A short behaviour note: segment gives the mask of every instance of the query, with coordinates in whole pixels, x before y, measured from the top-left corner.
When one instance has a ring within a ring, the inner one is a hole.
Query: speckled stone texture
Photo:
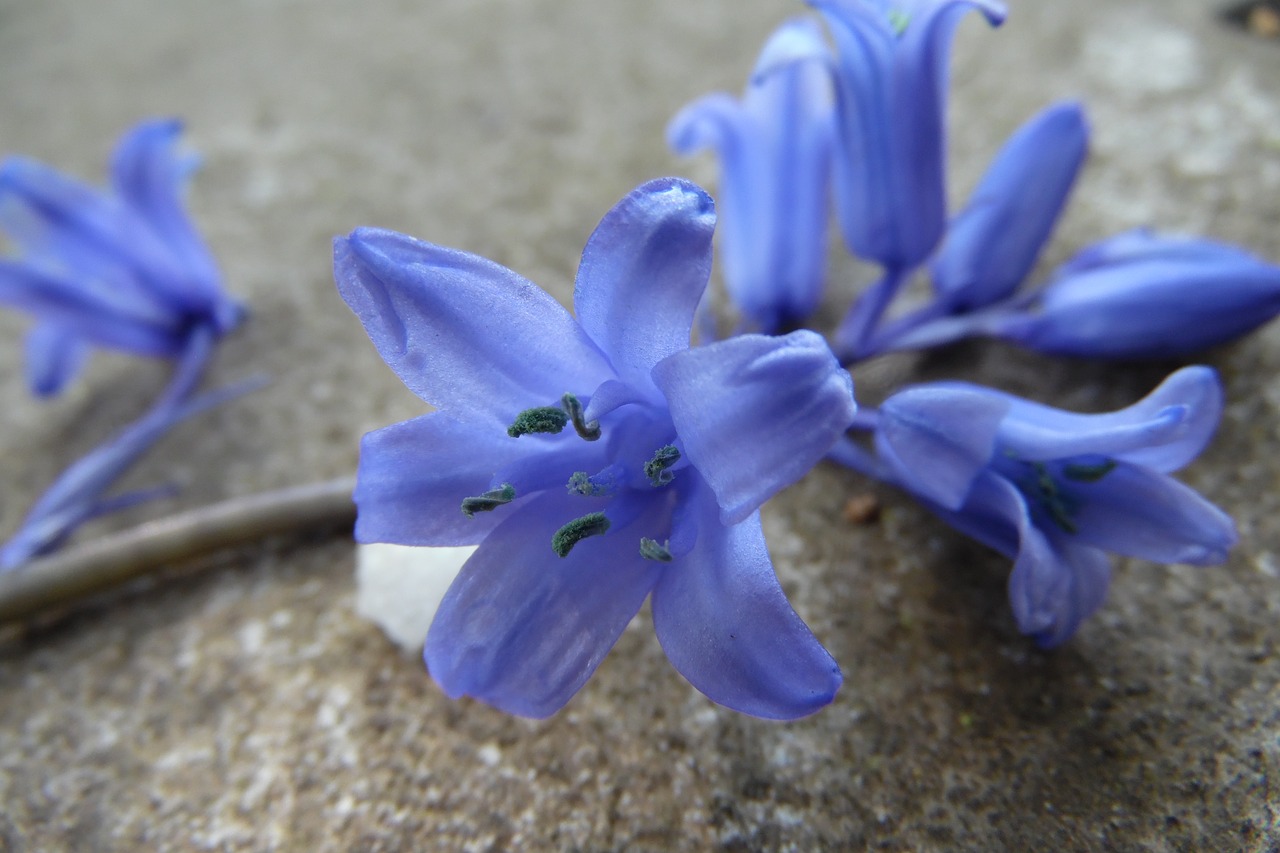
[[[795,606],[846,669],[846,687],[832,707],[794,725],[760,722],[713,707],[670,669],[642,613],[580,696],[547,722],[515,720],[470,701],[448,702],[421,669],[354,612],[352,545],[321,533],[249,546],[0,639],[0,847],[11,851],[66,850],[1275,850],[1280,834],[1280,324],[1206,357],[1225,377],[1230,403],[1217,442],[1185,478],[1237,517],[1243,542],[1222,569],[1119,564],[1110,601],[1065,649],[1044,655],[1016,634],[1004,597],[1005,561],[953,534],[901,496],[824,467],[769,505],[765,519],[779,573]],[[363,431],[418,413],[422,406],[381,363],[330,283],[328,239],[361,223],[392,227],[498,259],[567,299],[579,250],[601,213],[639,181],[670,172],[712,182],[712,161],[677,162],[663,147],[663,124],[685,102],[713,88],[738,89],[769,29],[801,6],[760,0],[367,0],[1,0],[0,9],[0,145],[97,180],[115,135],[144,115],[180,113],[205,161],[190,200],[235,293],[250,301],[255,316],[219,353],[211,384],[268,371],[272,387],[182,426],[129,480],[134,485],[176,479],[183,496],[85,530],[86,537],[160,511],[349,472]],[[1094,156],[1046,262],[1118,229],[1147,223],[1237,241],[1274,260],[1280,249],[1280,44],[1223,27],[1208,0],[1014,2],[1008,25],[995,34],[969,19],[958,34],[952,119],[953,185],[960,200],[1002,138],[1036,108],[1060,96],[1083,98],[1096,125]],[[47,405],[26,400],[20,381],[19,317],[0,317],[0,457],[4,530],[62,466],[139,410],[164,380],[161,366],[102,356],[68,397]],[[1085,411],[1121,406],[1146,392],[1174,365],[1116,366],[1050,361],[992,345],[877,363],[857,375],[860,397],[873,403],[896,381],[958,375]],[[828,319],[868,275],[836,253]],[[884,504],[878,520],[854,525],[841,514],[846,499],[870,492]]]

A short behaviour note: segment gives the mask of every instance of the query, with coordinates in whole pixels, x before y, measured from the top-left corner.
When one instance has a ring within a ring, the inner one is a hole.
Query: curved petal
[[[781,338],[746,335],[678,353],[655,366],[652,377],[668,401],[672,420],[689,458],[715,493],[725,525],[743,521],[774,494],[802,477],[835,443],[851,423],[856,410],[851,377],[838,363],[821,336],[803,329]]]
[[[111,171],[116,193],[131,206],[159,237],[172,256],[175,268],[171,275],[156,276],[153,283],[179,304],[203,306],[222,299],[220,276],[212,256],[192,225],[182,205],[180,190],[194,166],[194,158],[179,158],[177,148],[182,129],[182,123],[175,119],[157,119],[140,123],[120,140],[113,155]]]
[[[40,323],[33,328],[26,338],[26,380],[33,394],[42,397],[55,397],[79,371],[87,355],[87,350],[81,338],[60,325],[51,323]]]
[[[894,53],[889,128],[893,147],[891,181],[893,195],[889,198],[897,239],[892,264],[906,269],[925,260],[934,250],[946,225],[945,128],[947,79],[951,41],[960,19],[967,10],[978,10],[993,27],[1002,23],[1007,11],[1002,3],[991,0],[923,0],[909,5],[907,23]]]
[[[1173,472],[1195,459],[1208,443],[1216,429],[1222,413],[1223,392],[1215,370],[1204,366],[1189,366],[1174,372],[1146,397],[1131,406],[1111,413],[1083,414],[1069,412],[987,389],[993,395],[1010,401],[1009,414],[1001,428],[1000,442],[1009,450],[1026,460],[1043,460],[1093,454],[1106,456],[1165,472]]]
[[[965,501],[974,480],[995,455],[1000,425],[1010,407],[1006,400],[968,388],[926,385],[907,389],[891,396],[881,407],[875,437],[878,454],[893,465],[897,477],[909,490],[948,509],[959,509]]]
[[[1165,475],[1135,465],[1120,464],[1095,482],[1070,482],[1070,497],[1079,504],[1073,516],[1078,528],[1078,541],[1110,552],[1171,564],[1217,565],[1226,561],[1228,552],[1238,540],[1233,519],[1189,487]]]
[[[972,311],[1012,295],[1032,269],[1063,208],[1086,154],[1088,131],[1081,107],[1074,103],[1062,103],[1046,109],[1025,124],[1004,144],[973,194],[966,209],[949,225],[944,243],[932,266],[933,283],[938,294],[956,310]]]
[[[451,698],[469,695],[510,713],[537,718],[547,717],[562,707],[588,679],[651,591],[663,564],[643,559],[633,544],[655,527],[647,515],[625,528],[582,540],[562,559],[551,550],[550,541],[557,528],[580,512],[580,505],[566,495],[548,492],[513,513],[485,539],[448,590],[428,633],[424,656],[430,673]]]
[[[479,496],[494,487],[493,474],[516,458],[530,453],[528,444],[521,444],[489,421],[460,421],[438,411],[370,432],[362,439],[354,499],[359,511],[354,536],[361,543],[378,542],[418,546],[452,546],[477,544],[512,512],[513,507],[503,505],[490,512],[478,512],[470,519],[461,512],[463,498]]]
[[[1119,233],[1082,249],[1054,271],[1055,278],[1077,274],[1104,267],[1155,260],[1195,262],[1243,261],[1262,263],[1260,259],[1240,248],[1206,239],[1157,234],[1143,227]]]
[[[694,549],[667,566],[653,591],[652,609],[655,630],[667,656],[684,677],[709,698],[736,711],[770,719],[793,719],[810,714],[831,702],[843,680],[838,665],[788,603],[776,577],[765,544],[758,513],[729,528],[719,524],[714,499],[708,494],[703,498],[698,536]]]
[[[468,253],[436,246],[392,231],[364,227],[334,242],[334,275],[343,298],[360,319],[381,356],[411,390],[427,402],[466,419],[488,416],[505,425],[524,409],[555,404],[565,392],[585,394],[612,375],[604,358],[565,309],[541,289],[504,267]]]
[[[620,377],[634,387],[647,391],[653,388],[649,372],[658,361],[689,346],[693,317],[708,280],[711,266],[711,239],[715,221],[714,206],[710,196],[690,182],[672,177],[648,182],[632,191],[604,216],[584,248],[574,293],[575,310],[583,329],[608,357]]]

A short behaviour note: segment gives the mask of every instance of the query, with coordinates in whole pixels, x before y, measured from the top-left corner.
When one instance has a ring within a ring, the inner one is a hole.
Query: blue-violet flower
[[[722,264],[729,297],[757,331],[771,334],[803,321],[817,308],[825,278],[831,151],[833,132],[833,94],[828,74],[814,63],[794,63],[768,74],[754,74],[740,100],[724,92],[708,95],[686,106],[671,122],[666,133],[671,149],[685,156],[711,146],[721,162],[718,201]],[[818,38],[815,21],[796,18],[776,30],[763,50],[758,67],[769,64],[769,57],[796,39]]]
[[[1110,571],[1108,552],[1166,563],[1219,564],[1238,539],[1231,519],[1195,491],[1168,476],[1194,459],[1208,443],[1222,412],[1222,391],[1215,372],[1204,366],[1178,370],[1142,401],[1114,413],[1088,415],[1065,412],[986,388],[958,382],[928,384],[904,390],[890,397],[881,409],[875,434],[876,449],[892,480],[914,494],[946,522],[1014,560],[1008,591],[1019,629],[1047,648],[1064,642],[1105,599]]]
[[[0,260],[0,301],[28,311],[38,320],[27,340],[27,376],[33,392],[45,396],[58,393],[79,369],[87,343],[143,355],[174,357],[188,349],[193,334],[221,336],[242,321],[244,309],[225,294],[214,261],[183,210],[180,193],[197,160],[177,151],[181,122],[166,119],[143,122],[126,133],[118,144],[111,162],[112,188],[103,192],[35,161],[14,156],[0,164],[0,230],[17,248],[19,257]]]
[[[491,261],[384,230],[360,229],[335,242],[335,281],[383,357],[410,389],[439,411],[370,433],[363,439],[356,491],[358,540],[429,546],[480,545],[450,588],[430,629],[424,656],[432,675],[451,697],[470,695],[512,713],[540,718],[555,712],[582,686],[650,593],[656,634],[675,668],[710,698],[737,710],[767,718],[797,718],[830,702],[841,681],[838,667],[789,605],[772,570],[757,509],[770,496],[805,473],[836,441],[855,414],[851,382],[819,336],[804,330],[778,339],[753,334],[690,350],[693,315],[708,278],[714,217],[710,197],[686,181],[663,179],[638,187],[604,217],[584,249],[574,296],[576,319],[538,287]]]

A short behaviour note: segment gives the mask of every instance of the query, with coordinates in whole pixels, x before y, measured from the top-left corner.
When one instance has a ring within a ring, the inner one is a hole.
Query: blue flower
[[[836,199],[845,241],[853,253],[896,271],[908,270],[924,261],[934,251],[946,224],[944,123],[950,42],[959,19],[967,9],[979,9],[993,26],[1001,23],[1006,13],[1004,4],[990,0],[808,0],[826,19],[838,52],[834,59],[816,36],[803,45],[797,39],[786,61],[821,60],[833,68],[837,92],[838,142],[835,157]]]
[[[947,313],[973,311],[1012,296],[1033,268],[1062,211],[1087,152],[1088,130],[1081,107],[1074,103],[1062,103],[1040,112],[1015,132],[998,153],[964,209],[950,224],[943,245],[931,266],[933,286]]]
[[[431,627],[424,655],[431,673],[451,697],[470,695],[512,713],[540,718],[555,712],[582,686],[650,593],[657,637],[676,668],[709,698],[740,711],[768,718],[797,718],[830,702],[841,681],[838,667],[786,602],[762,538],[758,509],[767,498],[805,473],[839,437],[854,414],[851,382],[819,336],[805,330],[777,339],[752,334],[689,350],[690,325],[708,277],[714,216],[710,199],[693,184],[665,178],[636,188],[603,218],[583,252],[574,297],[577,319],[524,278],[487,260],[383,230],[361,229],[335,242],[335,281],[381,354],[408,387],[439,411],[368,434],[363,441],[356,488],[357,540],[427,546],[480,545],[450,589]]]
[[[241,321],[244,309],[225,294],[215,263],[181,207],[180,190],[196,162],[176,150],[181,127],[177,120],[156,120],[140,123],[121,139],[112,158],[112,188],[107,191],[92,188],[36,161],[11,156],[0,165],[0,229],[18,249],[18,258],[0,260],[0,301],[30,312],[38,320],[27,341],[27,377],[34,394],[56,395],[76,373],[88,344],[152,356],[175,357],[187,350],[192,333],[223,335]]]
[[[1046,354],[1114,358],[1168,358],[1192,353],[1242,336],[1280,314],[1280,268],[1237,248],[1209,240],[1170,238],[1133,230],[1088,248],[1060,268],[1047,286],[1006,308],[973,319],[973,328]]]
[[[740,101],[725,93],[711,94],[685,107],[671,122],[666,133],[670,147],[685,156],[707,147],[714,148],[720,159],[719,199],[721,252],[725,281],[730,298],[757,330],[770,334],[805,320],[817,307],[825,278],[831,149],[833,132],[833,97],[829,77],[821,67],[811,63],[794,63],[768,74],[755,74]],[[797,18],[778,28],[764,48],[758,67],[768,66],[771,57],[798,39],[818,39],[815,23]]]
[[[1106,551],[1164,563],[1219,564],[1238,539],[1231,519],[1193,490],[1168,476],[1194,459],[1210,440],[1222,412],[1222,391],[1215,373],[1207,367],[1188,367],[1174,373],[1146,398],[1121,411],[1093,416],[1065,412],[982,387],[956,382],[922,385],[893,394],[881,409],[875,434],[876,448],[888,478],[910,491],[949,524],[1016,561],[1008,583],[1010,599],[1019,628],[1047,648],[1064,642],[1105,599],[1111,569]]]

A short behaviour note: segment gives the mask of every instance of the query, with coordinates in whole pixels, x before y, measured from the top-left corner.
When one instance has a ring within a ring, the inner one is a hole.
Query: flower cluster
[[[97,190],[36,161],[13,156],[0,163],[0,230],[17,250],[15,257],[0,259],[0,302],[28,312],[36,320],[26,340],[27,380],[34,395],[58,395],[79,370],[91,346],[176,360],[176,369],[169,385],[143,416],[66,470],[36,504],[0,552],[0,568],[10,569],[59,546],[81,522],[170,491],[164,488],[107,497],[109,487],[174,424],[237,393],[235,389],[192,398],[216,342],[244,320],[244,308],[225,294],[215,263],[184,211],[179,194],[197,162],[177,149],[181,127],[175,119],[142,122],[123,136],[112,157],[110,190]]]
[[[335,280],[387,363],[436,412],[365,436],[356,491],[358,540],[429,546],[479,545],[445,597],[425,644],[427,667],[450,696],[469,695],[515,713],[542,717],[557,710],[579,689],[647,596],[660,642],[677,669],[712,700],[771,719],[798,717],[832,700],[840,671],[782,596],[760,533],[759,506],[824,456],[907,491],[949,524],[1014,560],[1008,591],[1018,628],[1046,647],[1063,643],[1106,598],[1112,553],[1169,563],[1220,564],[1237,539],[1231,519],[1172,475],[1205,448],[1222,414],[1223,394],[1216,372],[1203,366],[1180,369],[1141,402],[1109,414],[1073,414],[974,384],[945,382],[902,388],[874,409],[856,411],[846,368],[893,351],[931,347],[976,335],[995,336],[1045,353],[1113,358],[1178,356],[1234,338],[1280,313],[1280,269],[1240,250],[1211,242],[1128,232],[1085,249],[1036,289],[1024,289],[1087,155],[1089,127],[1079,104],[1057,103],[1033,118],[1006,142],[963,210],[948,217],[944,128],[948,55],[956,24],[970,10],[999,26],[1006,11],[996,0],[810,0],[819,18],[788,20],[766,42],[741,98],[719,92],[691,102],[668,125],[668,145],[683,155],[710,148],[720,159],[721,262],[727,293],[741,315],[740,334],[690,349],[689,334],[710,266],[712,203],[697,187],[672,178],[641,185],[606,215],[584,250],[574,297],[577,319],[515,273],[470,255],[381,230],[360,229],[335,243]],[[833,198],[846,248],[882,269],[827,341],[801,328],[820,303],[826,271],[828,205]],[[920,272],[932,280],[933,300],[892,316],[894,297]]]

